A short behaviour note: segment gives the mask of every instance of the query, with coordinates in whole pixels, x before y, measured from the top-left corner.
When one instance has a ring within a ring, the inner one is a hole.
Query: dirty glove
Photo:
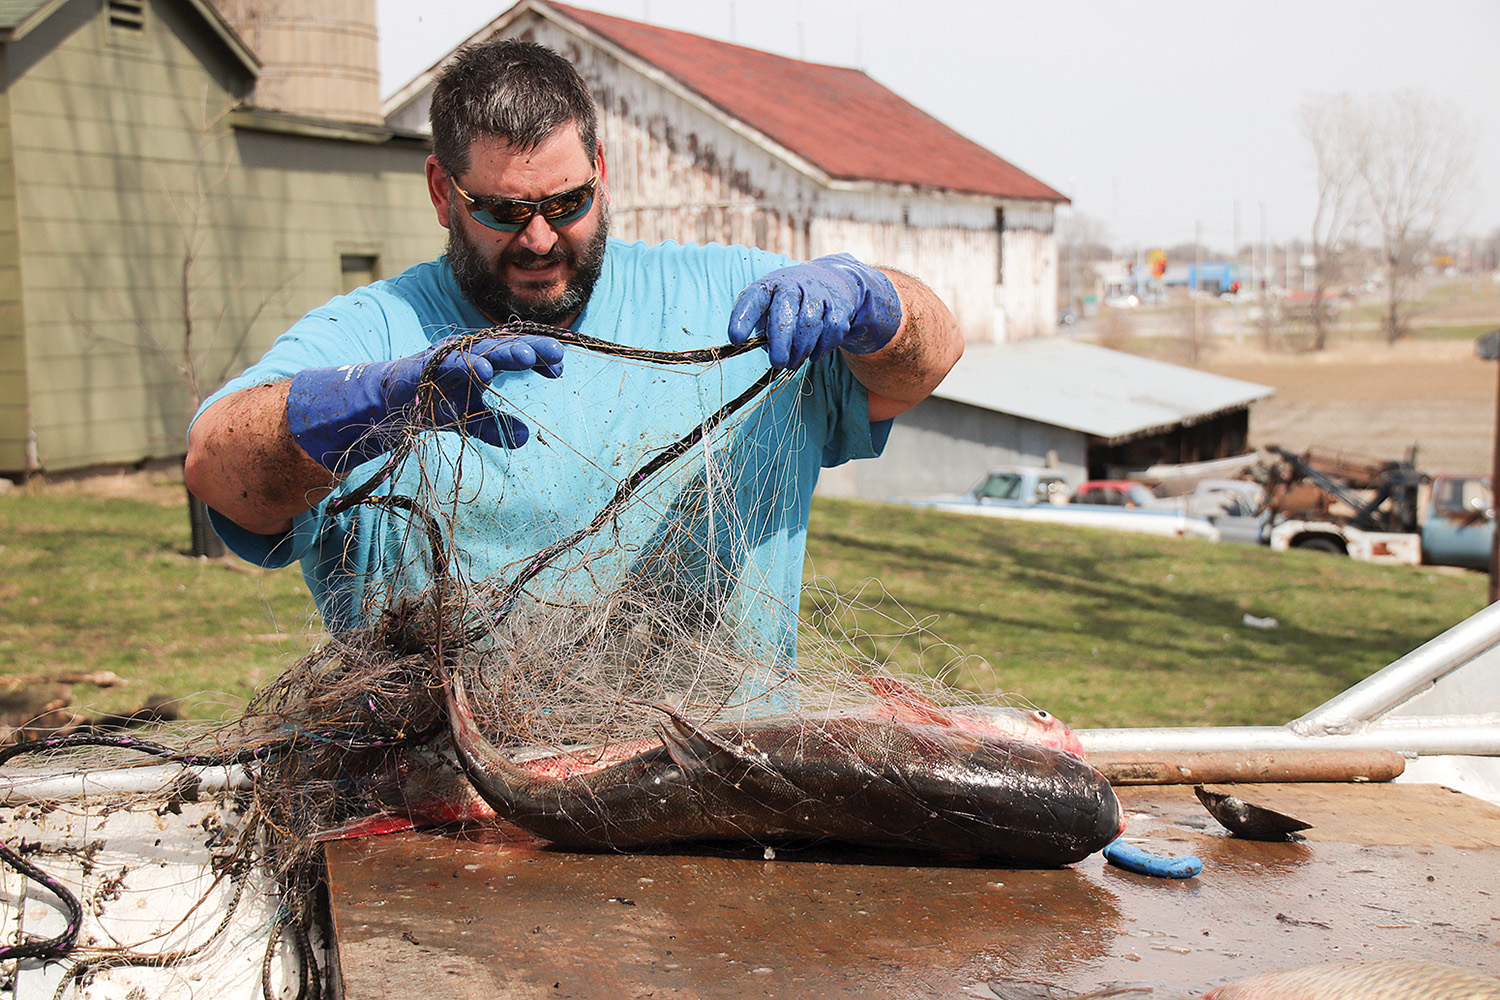
[[[549,378],[561,377],[563,348],[556,339],[540,336],[510,336],[477,340],[464,349],[449,349],[447,340],[405,359],[304,370],[292,378],[286,410],[292,437],[316,462],[334,472],[349,468],[390,450],[388,436],[371,430],[416,401],[424,370],[435,353],[448,350],[431,375],[430,409],[421,416],[439,430],[462,431],[494,446],[512,448],[523,445],[530,435],[525,423],[510,415],[493,413],[482,398],[496,372],[530,370]]]
[[[896,334],[902,320],[902,307],[894,286],[882,272],[842,253],[779,269],[752,283],[739,295],[731,314],[728,330],[730,342],[739,346],[759,332],[769,337],[767,347],[772,367],[791,369],[810,358],[816,361],[837,347],[856,354],[869,354],[887,345]]]

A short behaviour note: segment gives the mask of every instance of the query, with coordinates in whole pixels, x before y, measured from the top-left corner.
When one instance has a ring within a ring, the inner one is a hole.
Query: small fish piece
[[[787,715],[702,729],[667,707],[658,747],[587,774],[553,779],[511,762],[481,734],[468,706],[461,677],[452,679],[447,692],[450,728],[459,760],[476,790],[503,817],[562,847],[625,850],[681,841],[827,839],[862,845],[951,852],[1029,865],[1056,866],[1076,862],[1107,845],[1123,828],[1119,803],[1106,779],[1078,757],[1043,746],[940,726],[912,725],[869,716],[825,717]]]
[[[1193,790],[1196,796],[1214,818],[1236,837],[1260,841],[1283,841],[1298,839],[1297,831],[1310,829],[1312,825],[1296,818],[1246,801],[1234,795],[1215,791],[1198,784]]]
[[[1204,1000],[1500,1000],[1500,979],[1447,963],[1405,959],[1369,962],[1337,962],[1258,974],[1214,988],[1204,995]]]

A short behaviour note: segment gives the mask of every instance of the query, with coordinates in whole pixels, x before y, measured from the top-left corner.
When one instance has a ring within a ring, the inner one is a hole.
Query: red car
[[[1068,502],[1128,507],[1140,507],[1151,506],[1157,498],[1148,487],[1139,482],[1124,480],[1092,480],[1081,483]]]

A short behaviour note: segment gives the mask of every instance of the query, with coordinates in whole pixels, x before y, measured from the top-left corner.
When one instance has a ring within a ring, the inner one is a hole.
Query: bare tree
[[[1406,333],[1405,303],[1409,284],[1419,270],[1426,250],[1470,193],[1476,153],[1476,130],[1454,103],[1412,89],[1369,100],[1365,110],[1366,147],[1359,163],[1365,198],[1379,238],[1387,290],[1386,335],[1392,344]]]
[[[1319,197],[1313,239],[1321,292],[1337,271],[1336,251],[1358,221],[1368,220],[1376,233],[1387,296],[1385,326],[1387,341],[1394,343],[1406,333],[1405,307],[1411,281],[1419,272],[1426,253],[1471,191],[1476,151],[1476,130],[1454,103],[1414,89],[1357,98],[1344,94],[1309,98],[1300,109],[1299,126],[1312,147],[1317,162]]]
[[[1299,130],[1312,149],[1317,182],[1317,200],[1311,235],[1311,250],[1314,260],[1313,350],[1326,349],[1328,314],[1324,306],[1331,289],[1343,278],[1344,252],[1357,222],[1361,187],[1361,158],[1364,152],[1359,110],[1353,97],[1347,93],[1308,95],[1299,107],[1298,120]]]
[[[1077,310],[1081,296],[1094,294],[1097,283],[1094,264],[1111,259],[1106,228],[1100,221],[1084,213],[1070,210],[1057,213],[1056,235],[1061,263],[1058,273],[1058,285],[1059,299],[1068,311]]]
[[[205,252],[216,206],[229,200],[224,190],[235,168],[226,147],[230,137],[223,120],[228,107],[212,107],[205,93],[199,119],[193,123],[194,147],[191,159],[162,168],[157,178],[159,193],[174,222],[175,253],[168,253],[176,273],[162,283],[171,289],[176,302],[175,322],[122,303],[120,313],[131,316],[135,337],[130,346],[156,359],[181,380],[185,405],[179,419],[186,428],[207,393],[225,381],[231,371],[245,364],[244,352],[255,324],[291,281],[290,273],[263,287],[249,283],[235,272],[232,262]],[[192,556],[223,556],[224,546],[211,529],[203,502],[188,492]],[[98,339],[122,343],[127,341],[100,333],[85,316],[73,315],[74,320]]]

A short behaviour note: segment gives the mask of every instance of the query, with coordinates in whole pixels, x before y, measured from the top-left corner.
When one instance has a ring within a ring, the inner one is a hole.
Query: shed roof
[[[937,397],[1091,435],[1113,445],[1179,426],[1190,426],[1275,394],[1271,387],[1127,354],[1090,344],[1052,337],[984,347],[971,347],[934,393]]]
[[[1013,200],[1067,202],[1067,197],[917,108],[859,70],[796,60],[749,48],[545,0],[523,0],[468,39],[475,43],[505,30],[521,12],[533,11],[588,39],[617,48],[656,69],[707,105],[805,161],[832,181],[872,181]],[[437,65],[402,90],[387,107],[419,94],[437,72]]]

